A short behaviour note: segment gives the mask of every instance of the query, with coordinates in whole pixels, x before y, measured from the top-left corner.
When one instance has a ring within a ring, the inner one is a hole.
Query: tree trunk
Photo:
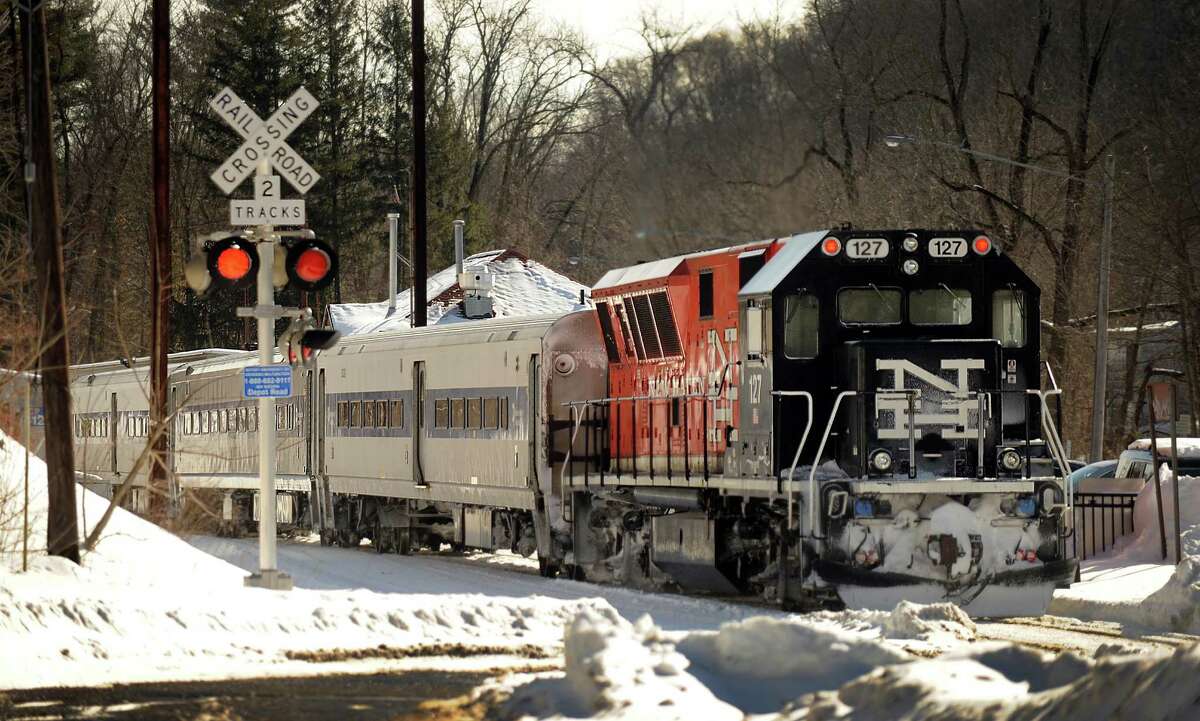
[[[66,325],[66,301],[56,162],[51,124],[52,112],[49,66],[46,47],[45,4],[40,4],[34,13],[24,12],[26,45],[25,60],[28,80],[27,97],[32,100],[29,136],[35,174],[31,194],[31,243],[40,299],[41,332],[39,369],[43,390],[48,496],[47,547],[50,554],[79,562],[79,542],[77,529],[69,366],[69,352]]]
[[[150,513],[152,518],[161,523],[166,517],[168,494],[167,439],[166,426],[168,416],[167,361],[170,333],[171,271],[169,173],[170,148],[169,129],[170,87],[170,57],[169,48],[170,0],[153,0],[152,57],[152,178],[154,203],[150,226],[151,322],[151,383],[150,406],[152,448],[150,470]]]

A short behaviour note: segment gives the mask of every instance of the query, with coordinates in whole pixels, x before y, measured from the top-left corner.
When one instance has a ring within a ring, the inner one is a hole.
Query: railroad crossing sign
[[[244,139],[244,143],[210,176],[214,183],[228,196],[266,159],[279,175],[260,175],[255,178],[255,200],[230,200],[230,222],[234,225],[301,225],[305,222],[304,201],[299,199],[285,200],[280,197],[280,180],[285,179],[300,193],[304,195],[321,177],[285,140],[318,106],[318,101],[303,87],[299,88],[265,122],[227,86],[210,100],[209,106]]]

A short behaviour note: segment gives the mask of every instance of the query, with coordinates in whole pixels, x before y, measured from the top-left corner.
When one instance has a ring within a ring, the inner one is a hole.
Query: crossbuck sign
[[[230,223],[234,225],[301,225],[305,223],[304,201],[299,199],[287,200],[280,198],[280,178],[286,180],[303,195],[319,180],[320,176],[285,140],[318,106],[317,100],[303,87],[297,89],[265,122],[227,86],[209,101],[210,107],[243,138],[243,144],[210,176],[214,183],[228,196],[265,160],[279,175],[260,175],[255,178],[255,200],[230,200]]]

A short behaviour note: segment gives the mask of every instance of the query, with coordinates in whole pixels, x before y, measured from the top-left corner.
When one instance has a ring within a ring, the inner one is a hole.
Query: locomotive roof
[[[739,292],[738,296],[752,296],[770,294],[810,252],[817,247],[830,231],[822,230],[797,234],[786,240],[781,250],[754,275]]]
[[[593,292],[600,291],[621,286],[664,278],[672,274],[685,261],[706,256],[741,252],[771,243],[771,240],[761,240],[743,244],[695,252],[610,270],[603,275],[592,288]]]

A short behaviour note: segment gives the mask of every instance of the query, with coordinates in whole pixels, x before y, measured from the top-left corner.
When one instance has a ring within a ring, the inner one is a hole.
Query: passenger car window
[[[902,294],[899,289],[887,288],[879,288],[872,286],[865,288],[846,288],[839,291],[837,300],[839,320],[847,324],[876,325],[897,324],[901,322],[902,316],[901,310]]]
[[[993,293],[992,302],[993,337],[999,341],[1004,348],[1016,348],[1023,347],[1026,343],[1026,300],[1024,291],[1014,290],[1003,290]]]
[[[972,300],[970,292],[965,289],[951,288],[943,285],[937,288],[913,290],[909,292],[908,301],[910,322],[917,325],[966,325],[972,322]]]
[[[808,293],[792,294],[786,298],[784,326],[784,348],[785,356],[792,359],[815,358],[818,352],[818,338],[819,302],[815,295]]]

